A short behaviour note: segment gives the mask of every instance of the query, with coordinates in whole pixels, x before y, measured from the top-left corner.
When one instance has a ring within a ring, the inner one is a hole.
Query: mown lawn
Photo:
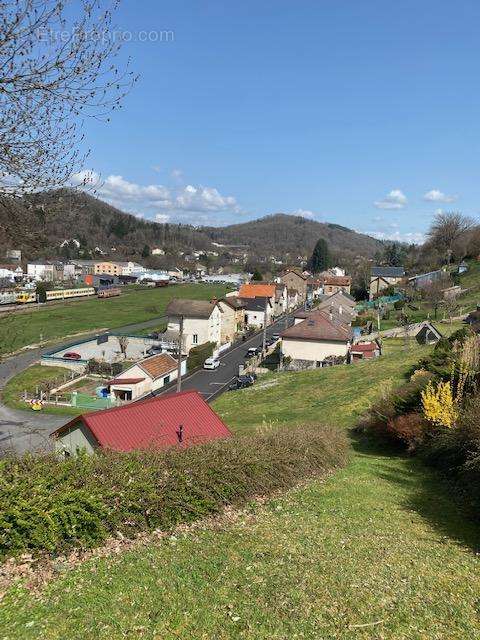
[[[2,391],[1,397],[4,404],[9,407],[16,409],[29,410],[28,405],[22,400],[23,394],[26,390],[30,394],[36,394],[38,388],[42,383],[54,381],[60,385],[63,379],[68,382],[70,372],[63,367],[46,367],[38,364],[29,367],[9,380]],[[82,413],[82,409],[66,407],[47,406],[41,412],[63,415],[77,415]]]
[[[62,305],[46,307],[26,313],[13,313],[0,317],[0,354],[12,352],[28,345],[58,339],[69,335],[101,329],[112,329],[131,324],[144,322],[162,316],[169,301],[174,298],[206,299],[223,296],[228,289],[223,285],[187,284],[161,288],[125,290],[120,297],[105,299],[91,298],[87,300],[69,301]]]
[[[236,430],[241,432],[261,425],[278,425],[323,422],[344,426],[352,425],[371,403],[376,398],[383,392],[402,381],[404,371],[417,362],[423,353],[427,353],[429,347],[419,347],[415,342],[409,342],[408,348],[404,350],[403,341],[398,339],[385,339],[383,343],[385,356],[378,360],[361,362],[354,365],[342,365],[315,371],[291,372],[280,374],[267,374],[254,386],[244,390],[226,393],[216,400],[213,406],[229,426],[234,426]]]
[[[75,570],[62,574],[36,599],[21,587],[6,593],[0,615],[2,639],[37,638],[80,640],[133,638],[198,640],[247,638],[284,640],[292,638],[353,640],[367,638],[389,640],[473,640],[480,637],[479,599],[480,587],[480,563],[477,555],[478,529],[462,517],[437,477],[417,461],[353,439],[354,456],[349,466],[322,482],[313,481],[259,506],[254,504],[237,519],[218,527],[208,526],[122,555],[89,561]],[[359,413],[387,385],[395,384],[420,354],[412,349],[404,353],[398,343],[392,342],[386,356],[375,362],[292,375],[270,376],[254,389],[221,397],[215,405],[236,431],[267,421],[285,425],[302,422],[333,422],[347,427],[355,424]]]

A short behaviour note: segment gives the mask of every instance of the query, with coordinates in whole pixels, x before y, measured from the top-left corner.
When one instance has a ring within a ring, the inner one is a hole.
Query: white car
[[[204,369],[213,370],[219,367],[220,363],[219,359],[212,357],[210,357],[205,360],[203,367]]]

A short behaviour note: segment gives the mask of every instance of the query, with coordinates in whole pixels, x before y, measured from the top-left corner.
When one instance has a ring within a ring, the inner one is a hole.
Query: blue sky
[[[130,56],[140,79],[108,126],[90,120],[85,128],[92,151],[87,168],[102,175],[103,184],[98,194],[123,209],[152,219],[221,225],[246,220],[281,211],[333,222],[384,237],[419,241],[436,211],[455,209],[476,217],[479,209],[478,159],[480,124],[479,52],[480,3],[471,1],[405,0],[396,2],[381,0],[305,0],[183,1],[123,0],[115,21],[119,29],[132,34],[132,40],[124,45],[122,56]],[[148,37],[140,43],[139,32],[170,32]]]

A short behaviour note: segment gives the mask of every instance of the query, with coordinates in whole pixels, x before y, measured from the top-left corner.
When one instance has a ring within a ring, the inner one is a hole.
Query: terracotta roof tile
[[[240,288],[239,293],[239,297],[242,298],[271,297],[275,296],[276,287],[275,284],[254,284],[243,284]]]
[[[138,366],[150,376],[154,380],[167,374],[170,372],[175,370],[178,365],[177,361],[169,354],[164,353],[155,355],[137,363]]]

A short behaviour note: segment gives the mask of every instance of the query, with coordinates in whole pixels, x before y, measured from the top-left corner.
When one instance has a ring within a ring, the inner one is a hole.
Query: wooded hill
[[[316,241],[321,237],[326,239],[334,255],[347,254],[351,257],[359,255],[371,257],[382,247],[379,241],[336,224],[315,222],[298,216],[277,214],[239,224],[219,228],[152,222],[125,213],[85,192],[64,189],[25,196],[21,198],[0,197],[0,249],[19,248],[27,259],[79,256],[67,255],[69,250],[60,246],[66,240],[76,239],[81,243],[80,254],[87,258],[98,247],[109,257],[140,259],[145,247],[160,247],[174,256],[183,251],[215,249],[219,253],[229,253],[232,249],[213,246],[212,242],[223,245],[245,245],[244,251],[253,260],[271,256],[288,257],[294,262],[299,255],[306,256],[310,254]]]

